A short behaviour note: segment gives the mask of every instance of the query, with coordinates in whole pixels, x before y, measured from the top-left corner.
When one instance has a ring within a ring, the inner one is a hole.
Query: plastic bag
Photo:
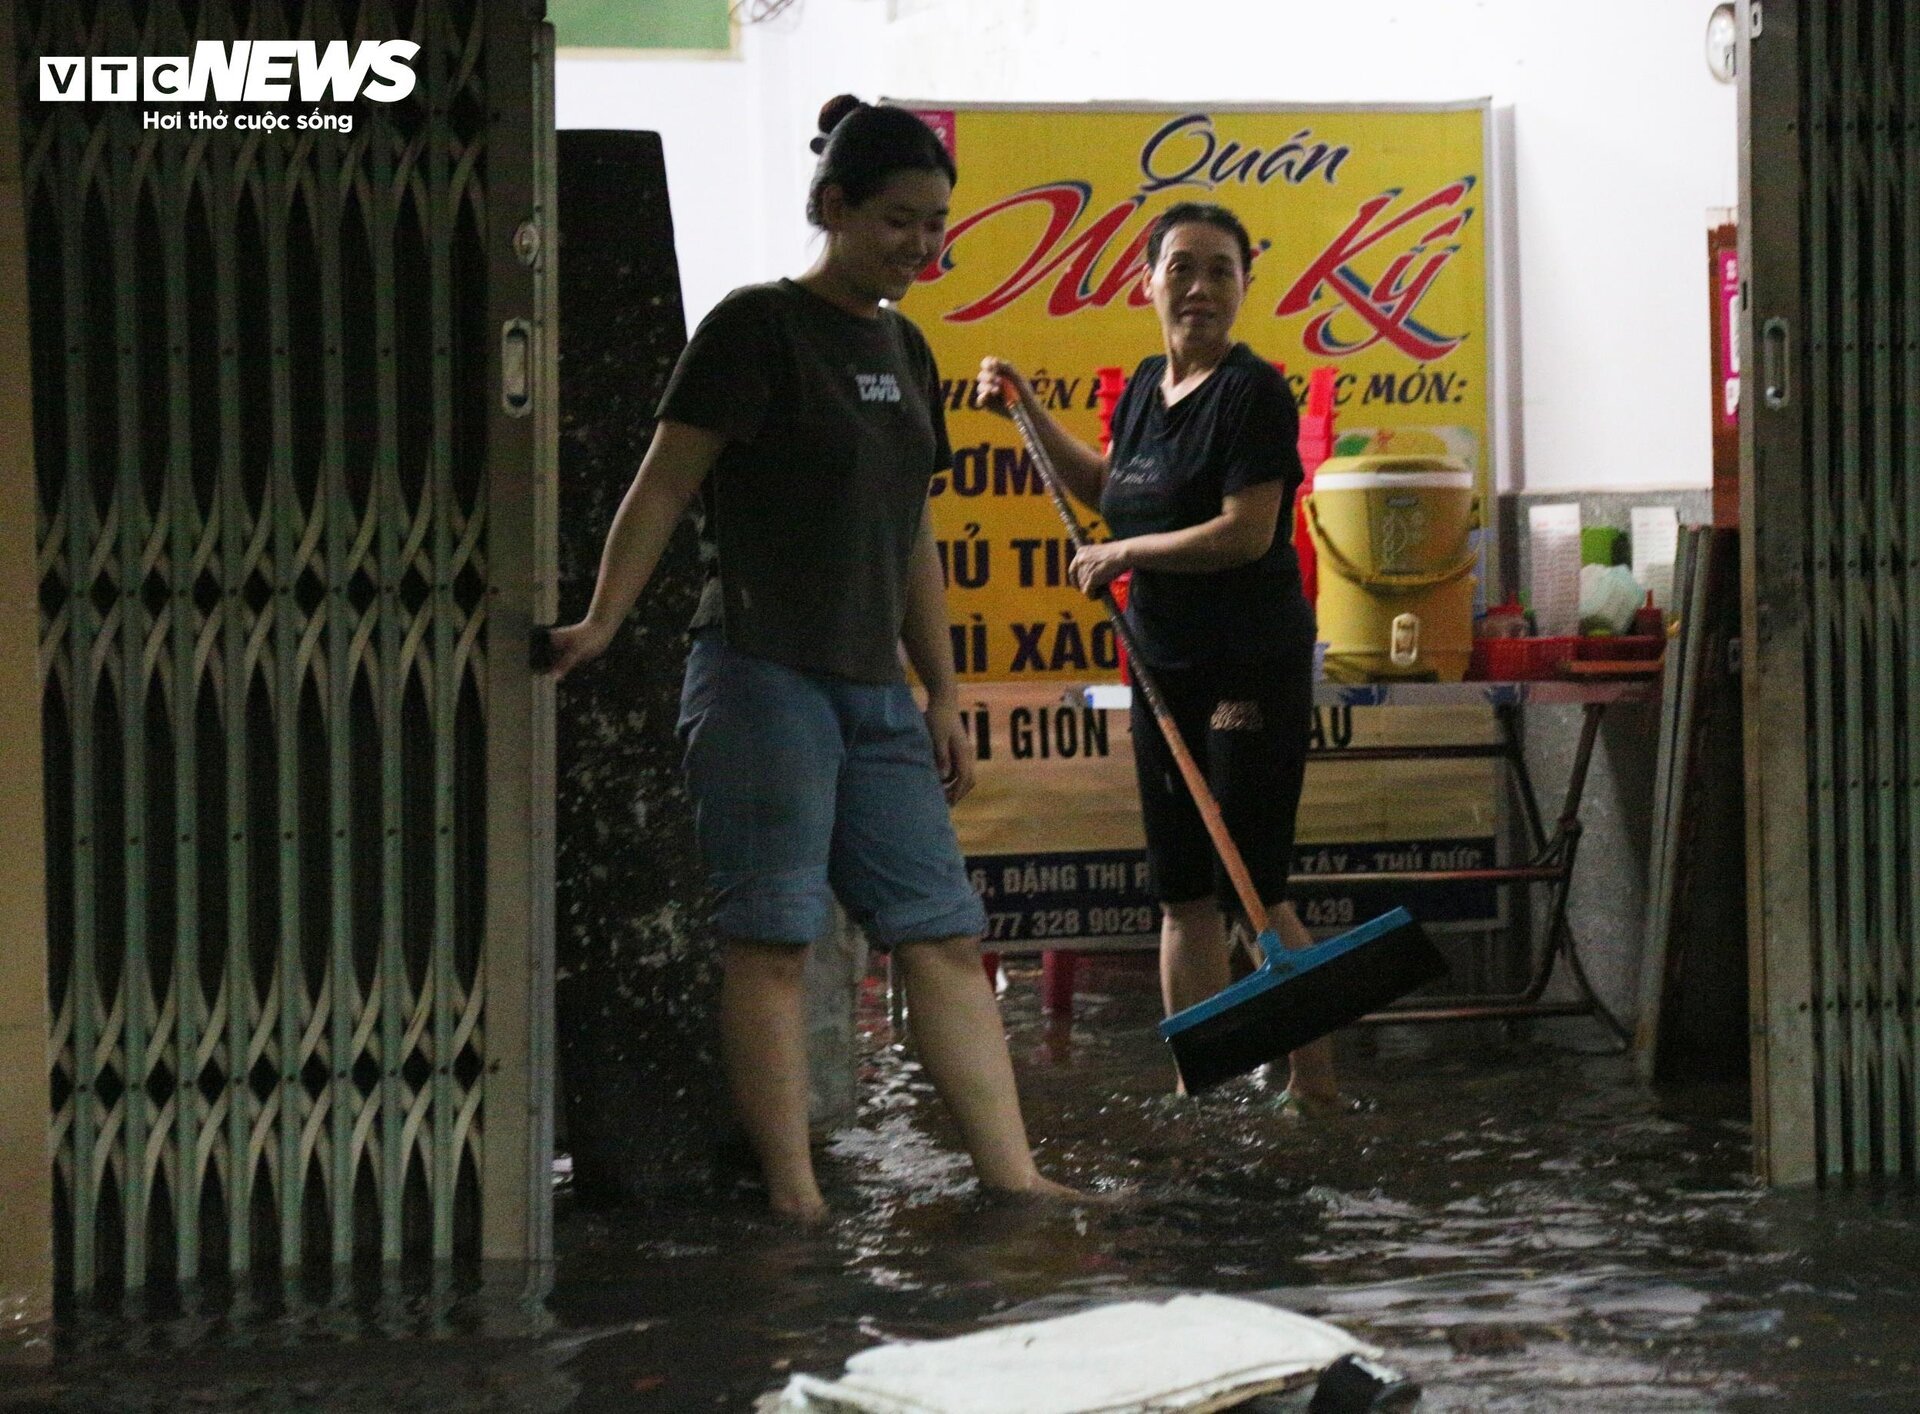
[[[1645,591],[1626,566],[1589,564],[1582,567],[1580,578],[1580,626],[1583,633],[1624,633],[1631,627],[1634,614],[1644,601]]]

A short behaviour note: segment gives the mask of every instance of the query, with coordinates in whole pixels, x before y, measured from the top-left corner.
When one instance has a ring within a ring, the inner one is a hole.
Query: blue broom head
[[[1159,1026],[1190,1091],[1245,1072],[1343,1026],[1446,972],[1445,962],[1406,909],[1398,908],[1342,934],[1303,950],[1286,950],[1270,932],[1260,936],[1266,959],[1254,973],[1204,1001],[1166,1018]]]
[[[1265,960],[1258,970],[1209,998],[1160,1021],[1160,1035],[1169,1040],[1225,1012],[1240,1003],[1268,992],[1277,982],[1299,974],[1413,923],[1412,917],[1404,907],[1400,907],[1308,949],[1287,950],[1272,929],[1263,930],[1257,939]]]

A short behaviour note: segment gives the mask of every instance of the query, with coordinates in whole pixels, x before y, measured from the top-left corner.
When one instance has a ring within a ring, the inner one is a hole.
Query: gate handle
[[[502,325],[501,370],[501,398],[504,411],[510,416],[524,416],[530,411],[532,400],[532,331],[530,322],[525,319],[510,319]]]
[[[1787,320],[1774,316],[1763,323],[1761,355],[1764,405],[1770,409],[1777,410],[1787,407],[1791,397],[1791,374],[1789,328]]]

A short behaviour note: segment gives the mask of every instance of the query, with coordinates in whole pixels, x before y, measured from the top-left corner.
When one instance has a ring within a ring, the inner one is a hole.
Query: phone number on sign
[[[1158,930],[1158,909],[1150,905],[1032,910],[1024,912],[995,912],[988,915],[987,939],[994,941],[1096,937],[1121,937],[1151,934]]]

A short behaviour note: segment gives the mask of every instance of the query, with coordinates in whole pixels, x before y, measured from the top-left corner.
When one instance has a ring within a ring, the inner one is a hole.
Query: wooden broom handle
[[[1255,933],[1264,933],[1270,928],[1265,909],[1242,856],[1227,829],[1218,804],[1204,776],[1187,747],[1168,706],[1141,657],[1123,613],[1114,602],[1109,587],[1102,587],[1097,596],[1130,655],[1130,671],[1135,687],[1143,691],[1160,730],[1176,762]],[[1066,490],[1025,403],[1017,396],[1008,399],[1010,412],[1076,549],[1092,543],[1069,502]]]

